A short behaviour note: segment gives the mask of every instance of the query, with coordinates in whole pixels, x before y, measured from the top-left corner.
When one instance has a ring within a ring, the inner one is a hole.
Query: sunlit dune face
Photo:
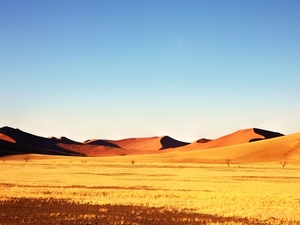
[[[10,137],[4,134],[1,134],[0,132],[0,140],[2,140],[7,141],[12,143],[16,143],[16,141]]]

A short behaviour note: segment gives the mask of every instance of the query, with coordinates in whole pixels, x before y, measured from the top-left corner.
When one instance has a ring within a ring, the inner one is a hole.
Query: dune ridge
[[[243,129],[213,140],[204,138],[196,140],[195,142],[189,143],[183,142],[172,138],[168,136],[161,136],[137,138],[130,138],[118,140],[91,139],[84,142],[77,142],[65,137],[57,138],[53,137],[49,138],[45,138],[21,131],[21,130],[3,126],[0,130],[0,156],[20,154],[35,154],[54,155],[77,156],[97,156],[116,157],[115,159],[121,156],[126,158],[134,155],[142,160],[147,161],[156,160],[170,162],[193,162],[222,163],[226,158],[238,163],[249,162],[253,163],[258,162],[266,162],[284,160],[294,161],[300,163],[300,133],[288,135],[284,135],[280,133],[256,128]]]
[[[251,128],[247,129],[242,129],[232,133],[213,140],[204,138],[202,138],[190,144],[177,149],[178,150],[186,151],[188,150],[217,148],[222,147],[229,146],[257,141],[283,136],[283,134],[276,132],[269,131],[257,128]]]
[[[16,129],[9,127],[5,126],[5,127],[0,128],[0,133],[6,135],[15,142],[8,144],[6,140],[1,140],[0,145],[0,155],[13,154],[23,154],[30,153],[45,154],[58,155],[83,156],[83,154],[77,152],[73,152],[58,146],[57,143],[62,142],[68,142],[77,143],[68,139],[64,138],[60,140],[56,139],[51,139],[38,136],[19,130],[21,129]]]

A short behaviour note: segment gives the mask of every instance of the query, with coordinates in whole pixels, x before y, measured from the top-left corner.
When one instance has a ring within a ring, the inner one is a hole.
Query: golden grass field
[[[288,164],[284,167],[278,162],[255,164],[232,164],[228,167],[226,162],[217,164],[183,163],[171,163],[139,161],[138,156],[108,157],[71,157],[57,156],[25,155],[5,157],[0,162],[1,171],[0,182],[0,200],[2,201],[19,198],[42,199],[48,200],[53,199],[65,199],[79,204],[100,205],[110,204],[115,205],[125,205],[151,207],[162,207],[168,210],[174,209],[224,217],[245,218],[265,224],[300,224],[300,166],[296,164]],[[243,224],[243,222],[230,221],[226,224]],[[189,224],[188,219],[181,224]],[[221,224],[213,221],[208,224]],[[131,160],[135,160],[133,166]]]

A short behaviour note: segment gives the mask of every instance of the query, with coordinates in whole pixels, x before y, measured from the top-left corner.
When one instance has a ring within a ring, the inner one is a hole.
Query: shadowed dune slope
[[[168,136],[165,136],[160,139],[160,142],[162,146],[160,149],[160,150],[170,148],[175,148],[188,145],[189,143],[184,142],[176,140]]]
[[[263,136],[263,138],[261,139],[254,138],[248,141],[250,142],[266,139],[274,138],[276,137],[285,136],[282,134],[277,132],[273,132],[257,128],[253,128],[253,130],[255,133]]]
[[[0,140],[0,156],[15,155],[22,154],[36,154],[55,155],[74,156],[83,156],[83,154],[69,151],[64,149],[60,150],[62,149],[56,150],[58,149],[52,149],[42,148],[34,146],[27,145],[15,143],[13,143],[6,141]]]
[[[222,147],[240,144],[247,143],[255,141],[267,139],[282,136],[284,135],[282,134],[270,131],[255,128],[251,128],[249,129],[242,129],[228,135],[223,136],[214,140],[204,139],[205,138],[200,139],[197,141],[177,149],[180,150],[192,150],[205,149]]]
[[[65,143],[63,142],[72,143],[77,143],[66,138],[57,139],[53,139],[45,138],[30,134],[17,129],[12,128],[8,126],[0,128],[0,133],[5,136],[10,138],[10,140],[14,140],[14,143],[5,140],[1,140],[0,145],[0,155],[11,154],[21,154],[19,153],[25,154],[29,153],[42,154],[69,155],[82,155],[82,154],[70,151],[65,149],[58,146],[57,143]]]

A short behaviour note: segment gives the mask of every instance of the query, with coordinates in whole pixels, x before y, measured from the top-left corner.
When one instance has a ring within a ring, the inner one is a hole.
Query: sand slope
[[[103,140],[99,139],[89,140],[83,143],[77,142],[64,137],[60,138],[44,138],[27,133],[20,130],[8,127],[0,128],[0,156],[19,154],[37,154],[56,155],[79,156],[106,156],[104,160],[111,160],[110,157],[113,156],[113,160],[119,160],[123,161],[134,159],[139,161],[150,162],[154,161],[163,162],[186,162],[191,163],[195,162],[210,163],[224,163],[228,159],[233,163],[257,163],[286,161],[296,163],[300,163],[300,133],[293,134],[285,136],[279,133],[255,128],[240,130],[225,136],[213,140],[205,139],[200,139],[190,144],[176,140],[168,136],[164,136],[143,138],[131,138],[119,140]]]
[[[63,155],[73,155],[82,156],[83,154],[75,152],[70,151],[66,149],[62,148],[57,145],[59,143],[77,143],[77,142],[64,138],[56,139],[58,138],[46,138],[27,133],[20,130],[5,126],[5,127],[0,128],[1,137],[6,137],[0,140],[0,155],[19,154],[24,154],[31,153],[40,154]]]
[[[7,142],[16,143],[16,141],[12,138],[4,134],[0,133],[0,140],[7,141]]]
[[[174,148],[187,145],[188,143],[176,140],[168,136],[159,136],[161,137],[156,137],[136,138],[130,138],[119,140],[105,140],[108,142],[112,144],[114,144],[124,149],[139,150],[161,150],[169,148]]]
[[[214,140],[204,139],[200,139],[197,141],[190,144],[177,149],[178,150],[187,151],[185,150],[203,149],[216,148],[228,146],[256,141],[272,138],[277,137],[283,136],[283,134],[278,133],[260,129],[256,128],[251,128],[249,129],[245,129],[239,130],[233,133],[226,135]]]
[[[135,138],[130,138],[119,140],[108,140],[94,139],[85,141],[82,145],[74,144],[58,143],[57,145],[62,148],[81,153],[85,154],[87,156],[118,156],[131,155],[150,154],[150,153],[154,154],[161,150],[170,148],[174,148],[185,145],[189,143],[182,142],[169,137],[170,136],[163,136],[159,137],[155,137]]]
[[[296,133],[298,134],[293,134],[260,141],[256,142],[245,143],[222,147],[213,148],[207,149],[195,149],[187,151],[165,151],[164,153],[153,155],[152,158],[149,156],[140,156],[137,160],[146,161],[172,162],[197,163],[225,163],[225,160],[229,159],[231,162],[229,163],[255,163],[278,162],[285,161],[300,164],[300,133]]]

